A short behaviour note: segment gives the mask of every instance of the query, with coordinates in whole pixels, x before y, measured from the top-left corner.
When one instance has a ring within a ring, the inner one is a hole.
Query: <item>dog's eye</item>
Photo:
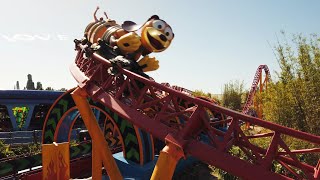
[[[170,27],[166,27],[164,31],[165,34],[168,40],[172,40],[174,35],[173,34],[172,29]]]
[[[165,27],[165,23],[163,21],[159,20],[155,20],[154,22],[153,20],[153,27],[159,30],[163,30]]]

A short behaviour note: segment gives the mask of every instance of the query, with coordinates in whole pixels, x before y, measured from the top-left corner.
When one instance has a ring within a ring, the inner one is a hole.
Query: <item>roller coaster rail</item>
[[[140,128],[151,134],[155,137],[179,149],[178,152],[171,153],[171,157],[184,157],[190,155],[206,163],[224,170],[236,176],[246,179],[319,179],[320,161],[309,164],[301,161],[297,156],[307,153],[314,153],[319,154],[320,137],[304,132],[299,131],[243,114],[186,94],[151,80],[112,63],[95,52],[89,47],[80,43],[76,43],[76,49],[78,52],[75,61],[70,67],[70,71],[78,83],[78,88],[84,90],[89,97],[103,104]],[[314,148],[293,150],[289,146],[284,139],[288,137],[313,144]],[[261,127],[267,131],[265,133],[250,135],[241,127],[240,120]],[[208,111],[224,114],[231,118],[211,122]],[[230,148],[235,146],[240,148],[248,158],[242,159],[229,153]],[[261,147],[252,141],[254,139],[261,139],[269,137],[270,141],[268,147]],[[280,164],[286,170],[281,174],[272,171],[273,162]],[[216,125],[221,125],[229,123],[229,128],[225,131],[220,130]],[[111,67],[116,68],[118,73],[116,74],[110,74],[108,70]]]
[[[253,80],[251,88],[249,92],[248,97],[242,111],[242,113],[247,114],[251,106],[253,105],[254,97],[258,89],[262,92],[264,85],[266,89],[267,88],[267,84],[270,79],[270,73],[269,69],[267,65],[260,65],[256,71],[256,73]],[[265,74],[265,78],[266,79],[262,80],[262,70],[264,70]],[[261,114],[259,112],[259,118],[261,118]],[[260,82],[260,87],[259,85]]]

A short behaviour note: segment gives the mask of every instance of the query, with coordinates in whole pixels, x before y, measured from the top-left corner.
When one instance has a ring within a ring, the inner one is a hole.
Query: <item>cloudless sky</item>
[[[0,89],[13,89],[16,81],[20,81],[20,88],[26,87],[27,74],[32,74],[34,82],[41,81],[44,87],[53,87],[54,89],[71,88],[77,85],[69,71],[69,65],[74,61],[75,55],[73,39],[80,39],[87,24],[93,20],[93,13],[96,7],[100,5],[99,16],[103,16],[103,11],[107,12],[109,17],[121,24],[124,20],[130,20],[139,23],[145,22],[151,15],[156,14],[170,24],[175,34],[175,37],[170,47],[164,52],[150,54],[160,60],[160,69],[149,74],[158,82],[168,82],[172,85],[178,85],[191,90],[199,89],[216,94],[220,94],[225,83],[236,80],[244,81],[245,87],[249,89],[257,67],[261,64],[267,64],[272,72],[279,69],[277,61],[272,48],[277,42],[277,37],[283,29],[289,37],[293,34],[301,33],[307,37],[312,33],[318,33],[320,29],[319,16],[320,1],[314,0],[303,1],[299,0],[270,0],[266,1],[246,0],[240,1],[232,0],[201,0],[197,1],[175,0],[56,0],[12,0],[1,2],[0,9]]]

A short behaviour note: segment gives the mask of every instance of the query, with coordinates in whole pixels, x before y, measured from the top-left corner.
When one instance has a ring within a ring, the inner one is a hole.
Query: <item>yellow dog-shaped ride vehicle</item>
[[[174,37],[174,34],[169,24],[162,20],[156,15],[152,15],[146,22],[141,25],[139,25],[131,21],[126,21],[120,26],[113,20],[107,18],[105,21],[102,17],[99,20],[95,17],[96,21],[91,23],[86,27],[85,32],[85,37],[89,43],[94,44],[103,44],[111,47],[118,52],[118,55],[120,55],[127,59],[136,61],[143,72],[158,70],[159,66],[159,62],[153,57],[149,57],[149,54],[153,52],[161,52],[169,47]],[[141,34],[136,33],[139,30],[141,30]],[[141,55],[143,57],[140,59]]]

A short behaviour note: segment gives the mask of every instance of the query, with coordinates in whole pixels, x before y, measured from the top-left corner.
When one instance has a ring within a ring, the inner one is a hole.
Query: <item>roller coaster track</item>
[[[245,104],[243,108],[242,113],[246,114],[248,113],[251,106],[253,105],[254,97],[258,89],[261,91],[263,90],[263,87],[267,88],[267,84],[270,78],[270,74],[269,69],[267,65],[260,65],[256,71],[252,85]],[[263,79],[262,81],[262,73],[264,69],[265,75],[264,81]],[[258,116],[260,119],[262,115],[260,114],[262,113],[259,109]]]
[[[111,63],[86,45],[76,43],[76,49],[78,52],[74,63],[71,64],[70,71],[78,83],[78,88],[84,90],[93,100],[101,103],[125,119],[159,139],[175,145],[182,149],[185,156],[192,156],[206,163],[224,170],[234,175],[244,179],[319,179],[320,161],[311,163],[307,163],[300,160],[298,156],[308,153],[319,154],[320,137],[310,134],[292,129],[222,107],[204,100],[196,98],[141,76],[117,65]],[[261,127],[266,130],[265,133],[251,135],[241,128],[240,121],[246,122]],[[287,138],[303,141],[313,145],[313,148],[307,149],[290,149],[290,145],[287,141]],[[225,114],[229,118],[211,122],[212,118],[208,115],[208,111]],[[238,147],[246,156],[246,158],[241,159],[228,151],[234,147]],[[267,147],[263,147],[257,143],[259,139],[268,139],[269,143]],[[272,170],[275,163],[279,166],[283,167],[284,171],[280,174]],[[222,131],[215,125],[228,123],[229,127],[226,131]],[[118,69],[116,74],[110,74],[108,70],[111,67]]]
[[[267,88],[267,84],[270,78],[270,74],[269,69],[267,65],[260,65],[257,70],[253,80],[249,94],[246,102],[242,110],[242,113],[247,114],[250,108],[253,104],[253,100],[256,93],[258,89],[261,91],[263,90],[263,87]],[[265,77],[263,81],[262,79],[262,70],[264,70],[265,74]],[[260,112],[258,117],[261,118],[261,115]]]

